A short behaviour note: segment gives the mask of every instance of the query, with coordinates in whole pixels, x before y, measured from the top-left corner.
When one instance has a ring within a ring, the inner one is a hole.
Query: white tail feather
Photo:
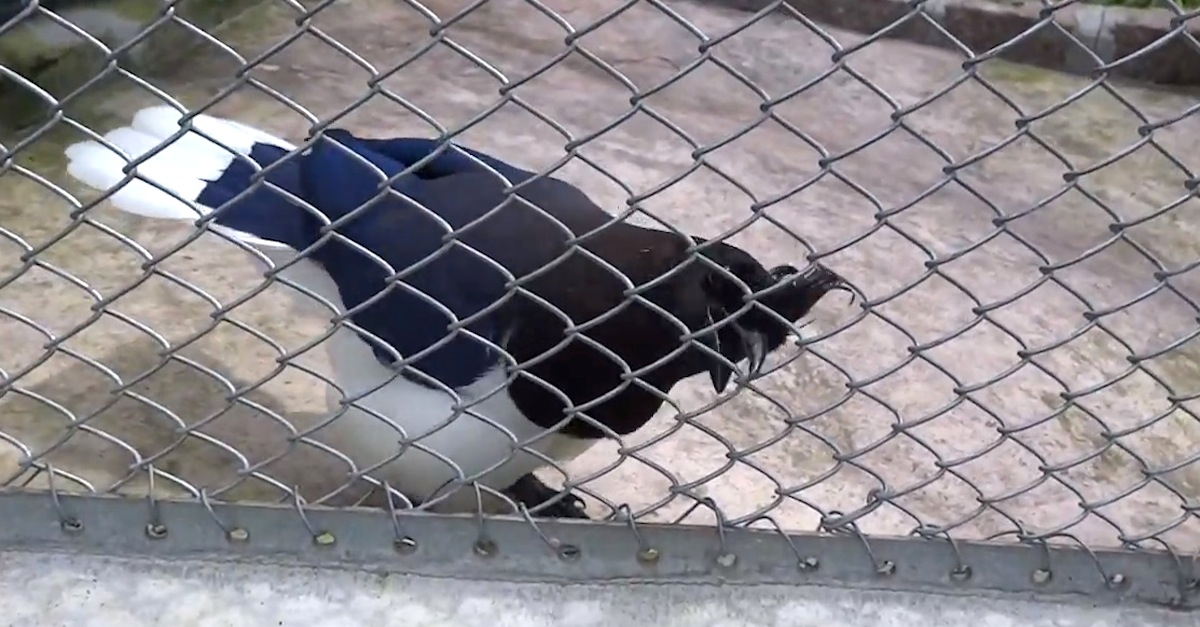
[[[239,154],[247,156],[255,144],[266,143],[293,151],[294,146],[279,138],[237,122],[207,115],[199,115],[192,119],[192,127],[199,132],[189,131],[171,141],[165,142],[181,130],[179,121],[183,114],[170,106],[156,106],[137,111],[130,126],[112,130],[103,136],[119,153],[100,142],[89,140],[71,145],[66,150],[68,174],[90,187],[104,192],[120,186],[109,198],[118,209],[144,217],[193,221],[215,209],[194,202],[208,183],[217,179]],[[214,224],[210,228],[261,249],[288,249],[287,245]],[[135,168],[138,175],[121,185],[126,176],[124,169],[128,163],[158,149],[163,143],[167,144]]]
[[[193,221],[216,209],[195,202],[208,183],[217,179],[234,160],[235,154],[248,155],[255,144],[271,144],[290,151],[296,147],[282,139],[241,123],[208,115],[199,115],[192,119],[192,130],[176,138],[136,167],[137,176],[121,185],[126,176],[124,169],[130,162],[156,150],[181,129],[179,121],[183,114],[170,106],[156,106],[137,111],[128,127],[114,129],[103,136],[118,152],[92,139],[66,147],[67,173],[85,185],[103,192],[120,186],[109,198],[113,205],[125,212],[150,218]],[[281,272],[282,276],[319,294],[342,309],[340,296],[330,277],[315,262],[304,260]],[[277,266],[291,261],[297,253],[290,246],[210,222],[209,228],[258,249]],[[328,315],[328,308],[294,290],[288,290],[302,309]]]

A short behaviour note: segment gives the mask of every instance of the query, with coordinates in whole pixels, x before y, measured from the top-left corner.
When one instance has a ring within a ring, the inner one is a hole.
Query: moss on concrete
[[[10,112],[16,95],[0,91],[0,106],[6,114],[0,119],[0,145],[9,151],[10,165],[6,166],[0,160],[0,175],[5,191],[4,202],[0,202],[0,222],[35,241],[57,229],[37,207],[62,205],[62,211],[68,210],[62,199],[32,178],[20,174],[23,169],[54,181],[59,180],[65,166],[64,146],[86,137],[66,123],[44,124],[46,111],[35,101],[25,113],[25,124],[19,124]],[[163,102],[145,89],[135,88],[132,81],[112,79],[90,85],[70,99],[65,109],[72,119],[92,129],[106,130],[127,122],[130,110]],[[271,3],[251,3],[227,2],[239,9],[228,19],[220,20],[220,24],[206,29],[209,33],[236,48],[255,45],[268,22],[278,23],[281,12],[271,10]],[[188,79],[183,65],[177,62],[164,62],[165,55],[155,63],[144,64],[137,75],[148,78],[163,77],[153,82],[187,106],[192,106],[208,98],[204,87]],[[54,93],[53,84],[65,87],[72,76],[78,77],[86,51],[66,51],[53,67],[42,74],[40,86]],[[175,57],[196,52],[180,47],[177,39],[173,44]],[[70,191],[83,200],[89,197],[90,190],[74,188]],[[30,92],[21,89],[25,97],[36,100]]]
[[[78,3],[63,2],[53,8],[58,15],[83,29],[112,49],[122,49],[115,59],[108,59],[103,50],[40,14],[30,14],[0,36],[0,64],[23,77],[46,93],[40,94],[23,81],[9,76],[0,76],[1,125],[10,129],[34,126],[50,114],[58,101],[69,112],[81,110],[77,102],[82,92],[91,91],[120,78],[119,67],[136,74],[149,75],[178,68],[180,59],[203,40],[195,33],[166,16],[159,0],[102,0],[98,2]],[[243,13],[257,3],[246,0],[184,0],[176,5],[175,15],[202,29],[209,30]]]

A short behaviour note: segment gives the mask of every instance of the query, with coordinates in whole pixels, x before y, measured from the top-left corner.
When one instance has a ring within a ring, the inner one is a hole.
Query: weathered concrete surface
[[[389,625],[408,627],[627,627],[650,624],[665,627],[824,627],[828,625],[885,627],[985,625],[989,627],[1114,627],[1126,625],[1188,627],[1200,624],[1200,616],[1139,607],[1089,607],[1072,604],[1007,599],[853,591],[811,586],[694,586],[629,583],[570,585],[455,580],[452,585],[441,579],[305,568],[189,562],[166,564],[156,561],[0,553],[5,567],[0,572],[0,598],[4,603],[6,624],[94,626],[188,625],[318,627]]]
[[[963,55],[997,56],[1002,59],[1090,77],[1100,66],[1107,66],[1108,75],[1170,85],[1200,85],[1200,53],[1194,44],[1200,31],[1200,21],[1193,14],[1182,16],[1168,8],[1131,8],[1086,2],[1048,4],[1037,0],[907,0],[857,0],[853,2],[831,2],[824,0],[787,0],[786,5],[809,21],[874,36],[901,39],[945,48]],[[706,3],[757,11],[776,4],[776,0],[701,0]]]
[[[1200,453],[1200,425],[1183,409],[1196,389],[1200,367],[1192,343],[1144,363],[1146,372],[1130,372],[1129,354],[1151,354],[1195,333],[1195,277],[1181,274],[1164,290],[1108,316],[1084,334],[1085,313],[1125,304],[1158,284],[1140,246],[1174,270],[1197,260],[1196,200],[1132,227],[1116,242],[1109,225],[1148,217],[1186,195],[1187,174],[1162,154],[1195,168],[1200,159],[1195,117],[1157,129],[1147,142],[1136,133],[1144,122],[1119,96],[1155,123],[1181,115],[1194,98],[1122,85],[1092,88],[1077,78],[995,63],[962,83],[961,58],[944,51],[893,41],[874,42],[833,70],[830,47],[794,21],[770,17],[715,46],[710,54],[776,98],[815,81],[815,85],[772,109],[775,118],[703,157],[708,165],[645,201],[646,210],[692,232],[712,237],[749,219],[752,200],[725,175],[765,202],[820,178],[764,212],[808,244],[761,219],[732,239],[770,264],[802,261],[809,248],[824,252],[858,241],[824,260],[877,301],[873,313],[798,356],[791,350],[775,356],[780,370],[689,424],[665,412],[617,454],[617,442],[600,446],[569,468],[594,493],[639,510],[666,503],[648,518],[672,521],[699,496],[712,496],[730,520],[768,511],[784,529],[813,529],[824,511],[852,512],[885,484],[891,501],[858,520],[866,533],[908,533],[918,522],[953,526],[960,537],[982,537],[1016,529],[1065,529],[1081,541],[1101,544],[1166,527],[1177,549],[1196,548],[1200,529],[1194,519],[1176,527],[1183,501],[1200,496],[1200,468],[1184,463]],[[147,473],[128,470],[134,461],[175,446],[155,467],[222,498],[276,499],[279,485],[298,485],[314,500],[343,484],[346,464],[315,446],[285,443],[289,428],[244,403],[217,415],[232,390],[176,358],[105,409],[115,373],[128,382],[159,365],[161,347],[136,325],[150,326],[188,359],[253,390],[244,397],[288,416],[300,430],[319,423],[324,391],[316,378],[291,367],[270,381],[277,350],[236,325],[249,325],[291,349],[318,333],[323,321],[295,318],[276,289],[241,305],[202,339],[182,345],[210,325],[210,307],[183,280],[228,303],[260,282],[247,255],[213,237],[196,242],[159,265],[160,272],[115,301],[104,314],[42,362],[47,337],[12,314],[23,315],[61,337],[91,317],[92,296],[55,272],[68,271],[101,295],[114,296],[137,278],[142,259],[114,237],[83,224],[62,240],[70,206],[37,183],[8,171],[0,183],[0,225],[32,246],[55,243],[37,257],[48,265],[20,270],[22,248],[9,237],[0,240],[0,268],[21,276],[0,289],[1,368],[21,378],[0,409],[5,468],[15,468],[25,447],[101,490],[142,493]],[[690,169],[694,147],[654,118],[669,119],[699,144],[712,145],[759,121],[761,98],[713,60],[639,103],[643,110],[602,133],[630,109],[630,92],[581,52],[601,58],[645,92],[697,58],[698,39],[650,6],[641,4],[580,39],[579,50],[560,62],[564,32],[524,2],[492,1],[448,30],[446,38],[492,64],[487,70],[444,44],[425,52],[429,24],[413,10],[389,0],[338,3],[311,20],[311,31],[270,57],[250,75],[323,119],[353,109],[338,123],[368,134],[435,134],[400,98],[452,128],[483,116],[462,141],[536,168],[561,160],[564,137],[521,107],[535,107],[577,137],[601,133],[578,151],[640,195]],[[213,110],[290,137],[303,137],[308,123],[275,96],[245,84]],[[193,107],[230,86],[233,66],[214,54],[158,86]],[[104,207],[92,215],[158,254],[182,240],[187,229],[129,220]],[[249,59],[295,32],[284,7],[274,21],[220,33]],[[579,159],[559,171],[615,211],[629,194]],[[712,37],[737,29],[747,14],[678,2],[672,6]],[[68,190],[56,145],[70,136],[64,128],[17,159]],[[154,97],[133,88],[94,100],[92,114],[110,127]],[[616,0],[558,1],[548,4],[579,28],[622,5]],[[809,333],[832,333],[862,313],[831,297],[816,314]],[[380,82],[378,93],[360,107],[371,75],[321,38],[335,38],[381,71],[418,57]],[[675,391],[682,408],[696,409],[712,398],[703,381],[689,381]],[[1063,173],[1101,163],[1141,141],[1143,147],[1064,188]],[[1014,138],[1015,122],[1074,96],[1075,100]],[[92,418],[65,443],[66,411]],[[181,437],[161,406],[206,435]],[[529,81],[502,97],[495,73]],[[165,495],[183,493],[166,473],[155,482]],[[823,172],[814,142],[838,158]],[[1038,266],[1079,260],[1044,279]],[[971,308],[1016,299],[979,319]],[[947,178],[944,167],[989,154]],[[930,255],[953,259],[927,277]],[[443,16],[469,4],[430,3]],[[999,213],[1015,216],[1001,233],[993,222]],[[56,488],[77,491],[82,486],[60,475]],[[1017,369],[1021,346],[1038,354]],[[847,46],[859,36],[831,30]],[[701,507],[688,520],[712,520]],[[322,368],[321,355],[298,360]],[[1085,517],[1079,501],[1098,503]],[[1081,394],[1065,407],[1061,393]]]
[[[0,99],[5,103],[0,126],[12,127],[28,124],[45,117],[49,110],[85,84],[90,84],[109,63],[108,54],[114,50],[124,68],[144,74],[185,57],[188,48],[203,41],[196,33],[214,27],[253,6],[253,2],[179,0],[169,7],[172,14],[187,20],[197,28],[186,28],[164,16],[168,7],[156,0],[40,0],[35,8],[33,0],[9,0],[0,4],[0,65],[9,70],[0,74]],[[64,26],[63,20],[75,27]],[[38,88],[30,89],[29,81]]]

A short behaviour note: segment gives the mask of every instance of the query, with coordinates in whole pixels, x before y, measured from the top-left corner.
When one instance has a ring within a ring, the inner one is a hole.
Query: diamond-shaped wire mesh
[[[951,52],[824,28],[780,3],[755,15],[682,1],[265,1],[212,29],[182,16],[186,3],[165,3],[119,44],[74,25],[70,3],[30,3],[0,30],[0,40],[56,28],[104,58],[94,81],[56,93],[5,64],[2,99],[32,95],[52,111],[39,122],[5,131],[0,200],[0,476],[8,487],[216,500],[344,505],[361,502],[380,481],[338,449],[337,420],[328,412],[325,356],[313,343],[327,335],[328,318],[291,309],[284,286],[266,280],[245,248],[189,226],[120,215],[63,173],[63,146],[121,125],[138,108],[167,101],[241,121],[298,142],[316,128],[339,125],[369,136],[446,137],[579,185],[614,215],[632,208],[631,222],[731,241],[771,265],[821,259],[866,296],[849,309],[835,296],[821,302],[800,346],[773,354],[766,375],[717,397],[702,380],[685,380],[652,423],[622,442],[608,440],[545,479],[559,485],[566,473],[595,516],[630,515],[640,521],[710,523],[968,538],[1003,538],[1196,551],[1200,532],[1194,513],[1200,489],[1198,298],[1197,107],[1192,96],[1096,78],[1078,78],[1012,65],[953,41]],[[161,63],[161,31],[196,45]],[[1048,6],[1043,26],[1072,39]],[[905,19],[935,23],[916,5]]]

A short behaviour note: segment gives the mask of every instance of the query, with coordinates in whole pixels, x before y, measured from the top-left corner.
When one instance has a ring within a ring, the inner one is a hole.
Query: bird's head
[[[721,359],[705,351],[697,350],[703,363],[699,370],[708,372],[716,392],[724,390],[733,374],[729,365],[747,360],[747,376],[758,374],[768,354],[780,347],[794,330],[793,324],[803,318],[824,295],[835,290],[853,293],[842,277],[820,264],[814,264],[803,272],[788,264],[768,269],[746,251],[722,242],[712,242],[699,252],[713,263],[705,264],[701,284],[704,311],[703,322],[712,329],[696,339],[726,359]]]

